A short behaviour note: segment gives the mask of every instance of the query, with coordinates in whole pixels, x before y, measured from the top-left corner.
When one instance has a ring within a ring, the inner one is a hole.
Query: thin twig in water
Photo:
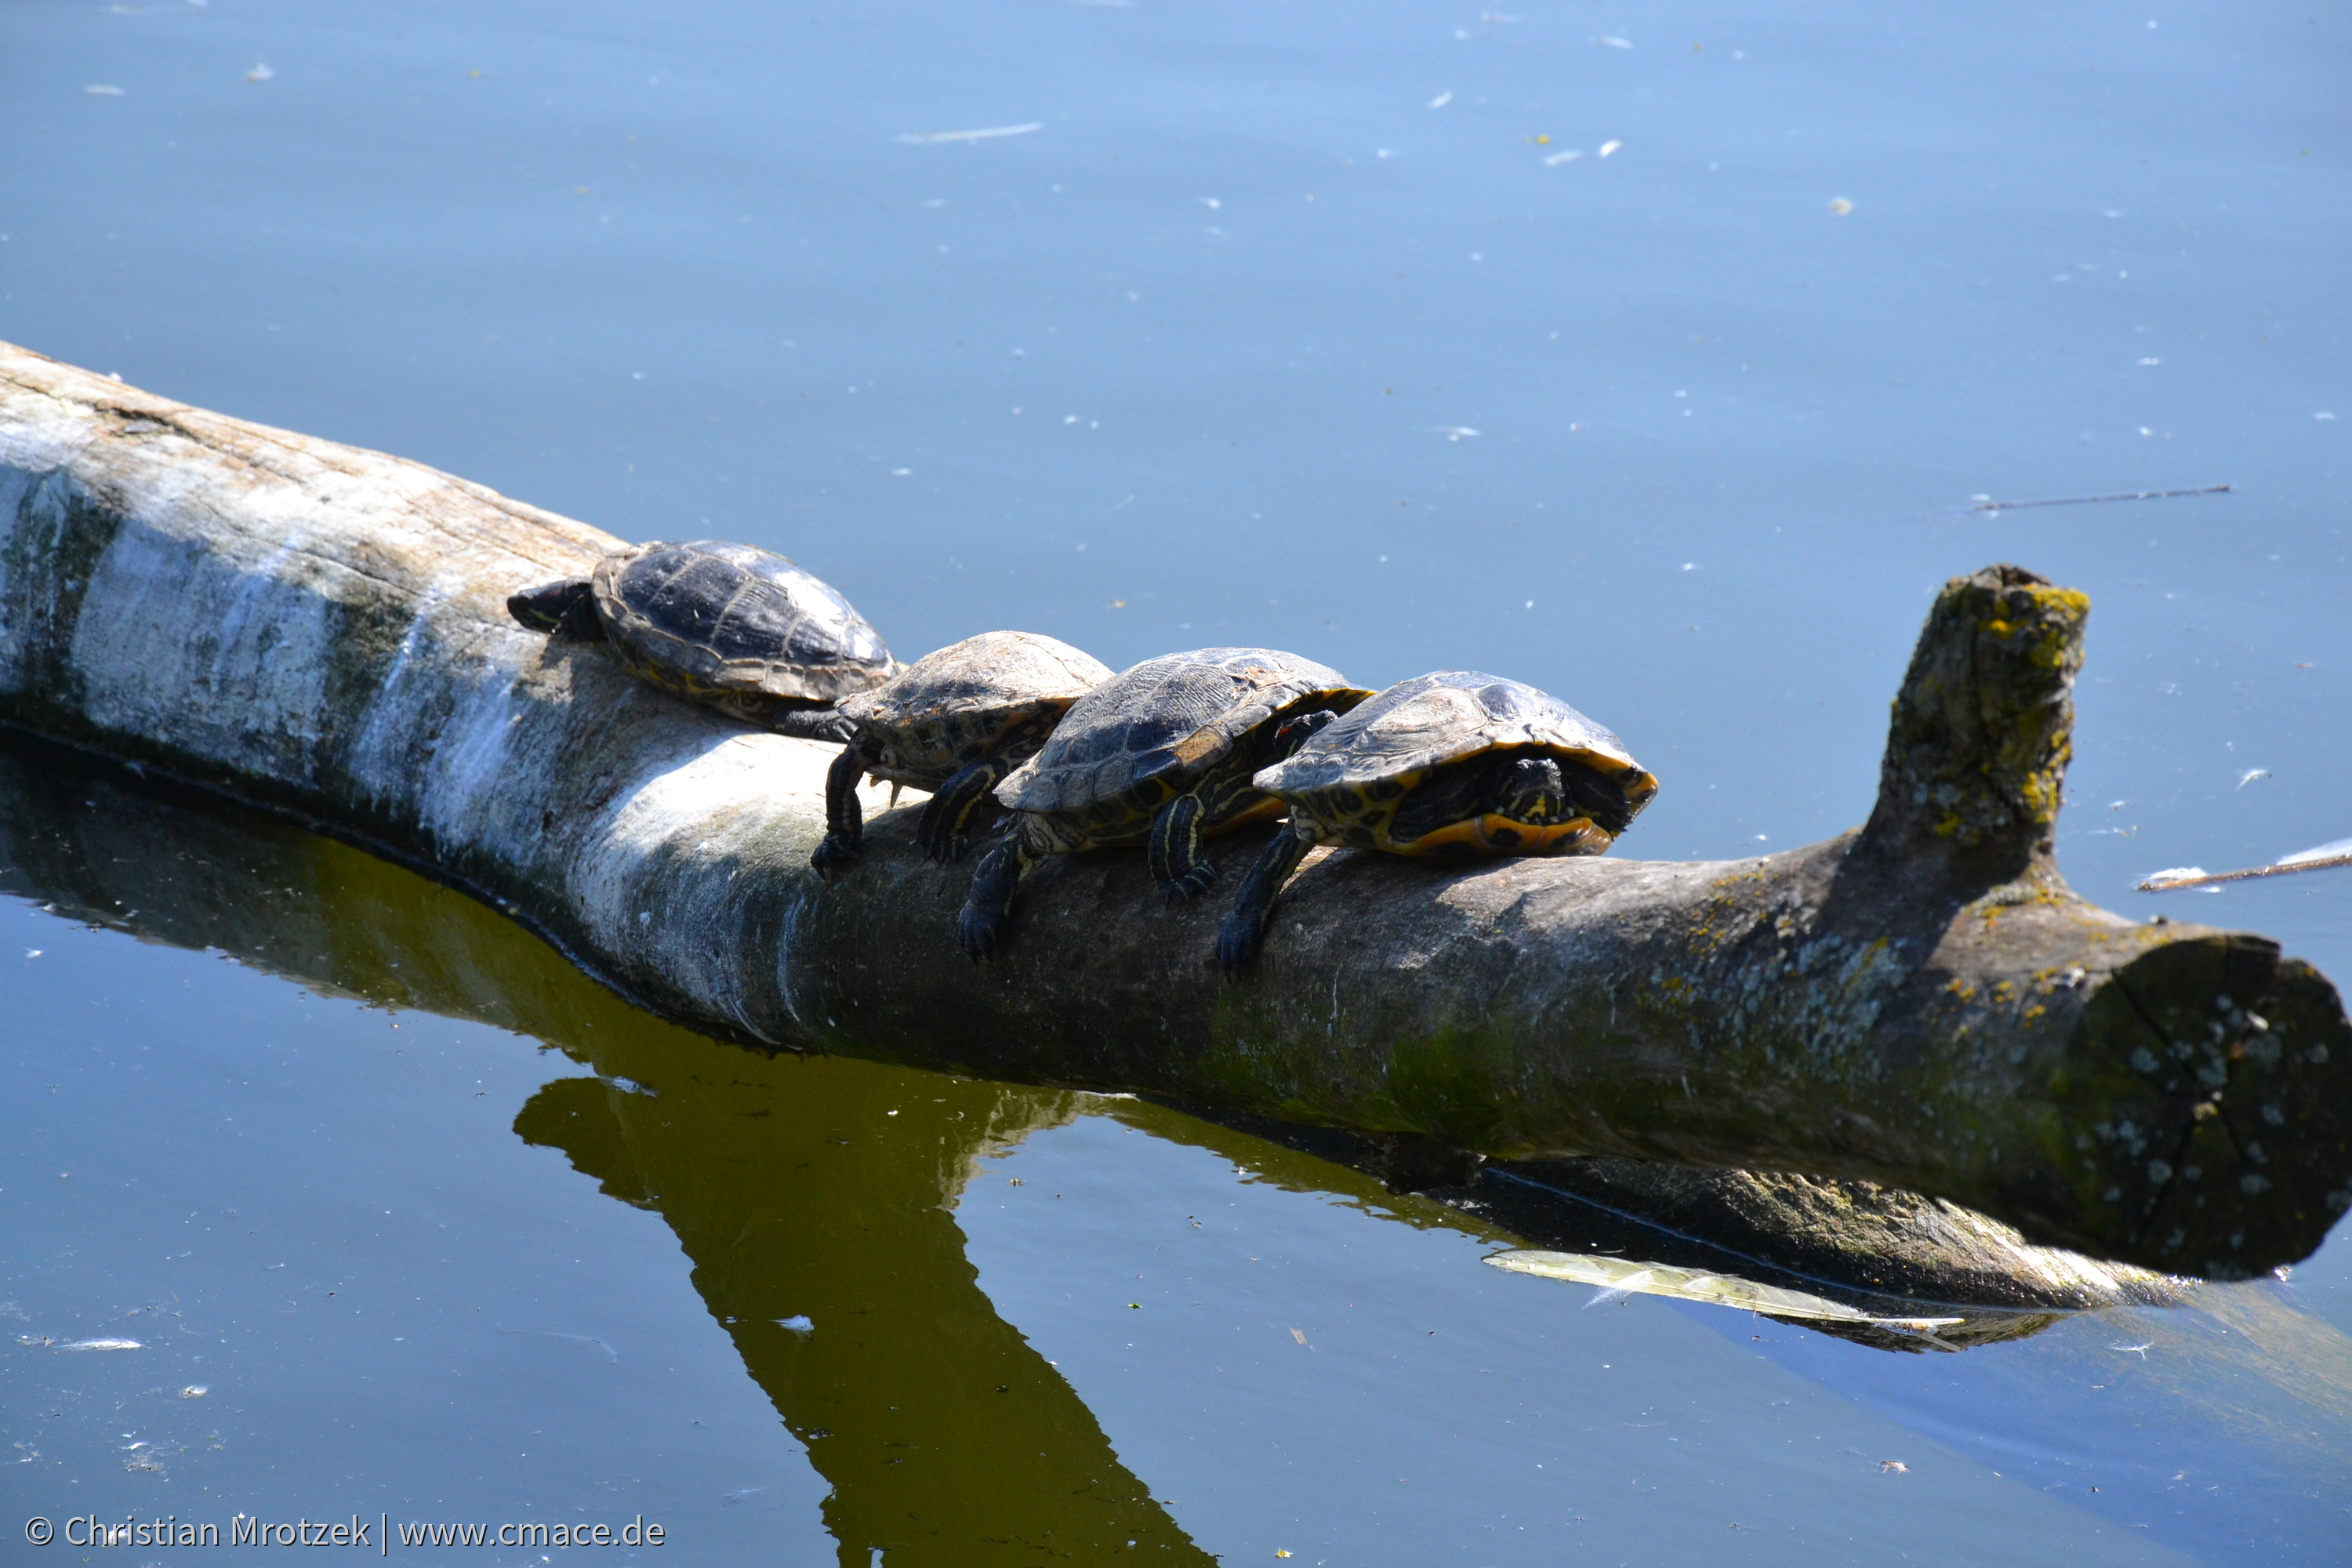
[[[2186,875],[2156,874],[2136,884],[2137,891],[2168,891],[2325,868],[2352,866],[2352,851],[2318,858],[2278,862],[2261,867],[2209,874],[2191,868]]]
[[[2226,493],[2232,489],[2232,485],[2226,483],[2204,487],[2093,496],[2042,499],[2014,501],[1990,500],[1979,503],[1969,510],[1979,512],[1990,512],[2046,506],[2150,500]]]

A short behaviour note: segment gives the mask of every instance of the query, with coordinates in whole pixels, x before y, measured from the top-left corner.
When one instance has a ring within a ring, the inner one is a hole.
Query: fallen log
[[[765,1206],[885,1258],[899,1299],[981,1300],[957,1247],[898,1246],[868,1223],[820,1216],[839,1184],[840,1128],[876,1117],[882,1100],[855,1112],[856,1085],[898,1081],[892,1070],[810,1056],[790,1093],[764,1111],[756,1179],[745,1176],[743,1150],[719,1160],[710,1151],[737,1142],[743,1108],[727,1091],[760,1068],[712,1060],[709,1044],[627,1005],[478,900],[231,800],[22,732],[0,728],[0,892],[35,902],[58,918],[214,955],[374,1007],[467,1019],[528,1036],[589,1066],[600,1078],[550,1083],[536,1101],[579,1096],[628,1104],[638,1087],[661,1098],[660,1140],[677,1147],[670,1181],[624,1187],[629,1202],[656,1202],[688,1242],[712,1235],[733,1246],[742,1223],[701,1223],[684,1196],[745,1187]],[[907,1222],[929,1234],[955,1208],[973,1160],[1086,1111],[1111,1115],[1158,1138],[1208,1148],[1265,1183],[1342,1197],[1417,1225],[1444,1224],[1517,1250],[1571,1255],[1621,1280],[1630,1269],[1702,1274],[1717,1287],[1705,1298],[1749,1305],[1724,1284],[1762,1287],[1757,1303],[1786,1309],[1791,1291],[1827,1306],[1799,1318],[1809,1327],[1900,1351],[1953,1350],[2032,1333],[2074,1311],[2190,1300],[2179,1281],[2023,1243],[2014,1231],[1954,1205],[1861,1183],[1605,1159],[1477,1164],[1430,1142],[1226,1113],[1211,1121],[1137,1096],[1091,1097],[931,1076],[922,1092],[884,1091],[887,1103],[925,1119],[900,1146],[920,1149]],[[910,1177],[876,1166],[853,1184],[869,1197]],[[909,1258],[934,1255],[936,1277],[917,1284]],[[688,1181],[676,1175],[699,1161],[716,1168]],[[550,1120],[528,1116],[518,1130],[530,1137]],[[831,1156],[814,1168],[804,1158],[812,1143]],[[806,1246],[793,1245],[794,1268],[808,1269]],[[712,1302],[722,1322],[742,1315]]]
[[[1780,855],[1728,862],[1518,861],[1442,870],[1373,855],[1323,852],[1290,885],[1255,978],[1227,984],[1214,966],[1215,901],[1165,910],[1135,855],[1074,856],[1038,877],[1017,934],[989,966],[966,963],[950,935],[968,873],[931,868],[911,849],[912,816],[871,795],[866,858],[830,885],[808,872],[830,748],[747,730],[633,682],[593,648],[551,642],[512,625],[502,601],[517,585],[583,572],[612,537],[409,462],[207,414],[12,348],[0,348],[0,719],[285,810],[454,879],[532,926],[624,994],[697,1026],[751,1041],[1055,1086],[1154,1091],[1212,1106],[1429,1139],[1499,1157],[1603,1155],[1870,1180],[1969,1205],[2040,1241],[2161,1269],[2236,1279],[2309,1255],[2352,1198],[2352,1030],[2332,985],[2266,939],[2177,923],[2137,925],[2074,897],[2052,856],[2086,601],[2009,567],[1947,584],[1898,696],[1878,805],[1865,828]]]

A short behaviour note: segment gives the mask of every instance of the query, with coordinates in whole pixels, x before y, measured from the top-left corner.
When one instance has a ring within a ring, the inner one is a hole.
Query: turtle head
[[[602,626],[595,616],[589,578],[564,579],[520,591],[507,597],[507,606],[513,618],[526,628],[551,635],[566,635],[591,641],[602,637]]]
[[[1572,808],[1558,762],[1549,757],[1521,757],[1500,774],[1495,814],[1523,823],[1544,826],[1570,815]]]
[[[1327,709],[1297,715],[1285,721],[1276,729],[1272,741],[1272,761],[1287,760],[1318,731],[1336,721],[1339,716],[1336,711]]]

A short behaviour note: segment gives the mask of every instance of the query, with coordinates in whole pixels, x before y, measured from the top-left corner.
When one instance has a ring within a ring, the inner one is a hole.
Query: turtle
[[[1254,647],[1213,647],[1155,658],[1125,670],[1076,703],[1040,751],[997,786],[994,798],[1015,814],[1002,840],[981,862],[959,921],[960,942],[975,959],[991,952],[1019,882],[1050,856],[1108,847],[1144,845],[1160,890],[1171,896],[1198,895],[1215,880],[1215,866],[1200,852],[1203,838],[1280,809],[1278,803],[1252,785],[1251,776],[1314,731],[1371,695],[1328,667],[1286,652]]]
[[[944,863],[963,854],[966,826],[1013,767],[1037,752],[1073,703],[1113,675],[1107,665],[1051,637],[1018,631],[992,631],[972,637],[926,656],[886,682],[842,700],[837,711],[853,729],[845,747],[828,773],[825,795],[828,831],[811,858],[820,873],[838,869],[858,856],[863,817],[855,789],[861,774],[933,792],[917,826],[918,842],[932,860]]]
[[[891,678],[898,669],[882,638],[837,590],[782,555],[740,542],[647,542],[614,552],[597,562],[589,576],[561,580],[515,593],[507,601],[509,614],[525,627],[585,641],[604,641],[623,667],[652,684],[708,702],[737,718],[804,739],[840,740],[848,732],[833,704]]]
[[[1605,852],[1654,795],[1658,785],[1613,733],[1547,692],[1517,681],[1474,670],[1430,673],[1390,687],[1253,776],[1253,785],[1288,805],[1288,828],[1276,834],[1244,879],[1219,935],[1219,961],[1230,973],[1244,968],[1259,948],[1275,898],[1309,848],[1328,841],[1403,856],[1593,856]]]

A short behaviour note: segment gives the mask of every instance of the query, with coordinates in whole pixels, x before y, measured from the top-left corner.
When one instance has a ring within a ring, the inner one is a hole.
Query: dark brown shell
[[[1391,810],[1402,790],[1434,772],[1504,748],[1546,753],[1575,765],[1622,801],[1625,820],[1639,813],[1658,789],[1656,778],[1640,767],[1616,735],[1558,698],[1524,683],[1477,671],[1435,672],[1391,686],[1316,734],[1288,759],[1257,772],[1252,783],[1290,803],[1329,831],[1343,832],[1351,823]]]
[[[879,686],[843,700],[839,711],[859,727],[869,752],[878,756],[877,774],[925,787],[941,783],[958,769],[998,749],[1007,735],[1024,726],[1036,726],[1037,740],[1082,697],[1113,677],[1109,668],[1082,651],[1049,637],[1019,631],[986,632],[929,654]]]
[[[686,543],[651,542],[611,554],[597,563],[591,577],[596,607],[616,655],[635,672],[659,685],[712,700],[734,695],[828,703],[878,684],[898,669],[879,635],[836,589],[781,555],[740,543],[707,541]]]
[[[1094,813],[1149,795],[1154,802],[1169,790],[1150,788],[1154,783],[1181,788],[1229,753],[1238,739],[1275,714],[1312,695],[1345,709],[1367,695],[1334,669],[1292,654],[1262,648],[1216,647],[1161,657],[1139,664],[1096,689],[1074,706],[1039,754],[1005,779],[996,795],[1009,808],[1035,813]]]

